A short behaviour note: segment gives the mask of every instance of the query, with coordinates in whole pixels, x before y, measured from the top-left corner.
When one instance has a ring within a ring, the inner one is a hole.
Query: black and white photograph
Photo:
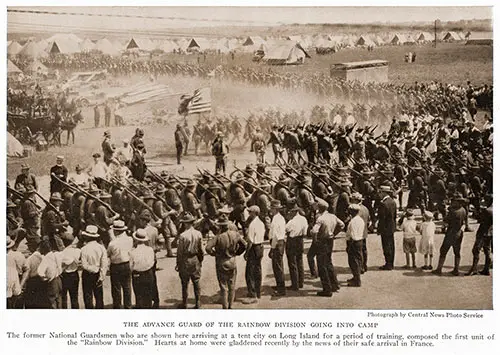
[[[364,7],[242,7],[144,7],[136,6],[6,6],[6,78],[7,82],[6,127],[6,311],[37,309],[107,309],[374,310],[493,310],[493,6]]]

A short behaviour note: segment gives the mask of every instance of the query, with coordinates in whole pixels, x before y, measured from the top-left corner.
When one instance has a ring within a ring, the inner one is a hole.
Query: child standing
[[[423,216],[424,220],[422,224],[419,227],[422,237],[420,241],[419,248],[419,252],[424,255],[424,265],[421,270],[432,270],[432,261],[434,245],[434,238],[436,227],[435,223],[433,221],[433,215],[430,211],[425,211]]]
[[[403,250],[406,256],[406,264],[405,268],[408,269],[410,268],[410,255],[412,263],[411,268],[416,268],[415,257],[415,253],[417,252],[416,243],[416,236],[418,233],[417,228],[417,224],[414,218],[414,214],[412,210],[407,210],[403,222],[400,224],[404,234],[403,239]]]

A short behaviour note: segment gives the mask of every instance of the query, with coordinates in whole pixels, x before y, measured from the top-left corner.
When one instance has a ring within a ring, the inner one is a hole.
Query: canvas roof
[[[366,35],[361,35],[356,42],[356,45],[375,45],[375,43]]]
[[[294,62],[293,58],[291,58],[296,50],[302,51],[304,53],[305,57],[310,58],[308,54],[302,47],[300,44],[293,41],[277,41],[267,47],[267,51],[263,59],[266,60],[278,60],[283,61],[287,63]]]
[[[198,48],[201,50],[205,50],[210,48],[210,43],[207,39],[203,38],[191,38],[188,43],[187,48],[187,49],[192,48]]]
[[[11,74],[15,74],[22,73],[22,71],[10,60],[8,60],[8,64],[7,71],[8,75]]]
[[[111,41],[110,41],[106,38],[104,38],[97,41],[94,47],[94,49],[99,51],[107,55],[116,55],[120,54],[120,52]]]
[[[248,36],[245,40],[242,45],[245,46],[257,45],[264,44],[266,41],[260,37],[258,36]]]
[[[416,36],[417,41],[432,41],[434,40],[434,36],[431,33],[427,32],[423,32],[419,33],[417,37]]]
[[[66,39],[68,40],[59,39],[59,40],[54,41],[50,47],[49,53],[53,53],[70,54],[79,53],[80,51],[79,45],[78,42],[74,42],[73,40]]]
[[[145,51],[150,51],[154,49],[155,48],[154,43],[150,40],[146,38],[131,38],[126,46],[126,49],[139,49]]]
[[[406,38],[402,35],[398,33],[395,33],[392,37],[390,42],[394,44],[397,43],[403,43],[405,39]]]
[[[94,49],[95,48],[95,44],[89,39],[87,38],[79,44],[80,50],[83,51],[90,51]]]
[[[460,41],[461,39],[459,35],[455,32],[453,31],[449,31],[448,33],[447,31],[443,37],[443,40],[453,40]]]
[[[22,50],[23,46],[18,43],[19,42],[14,41],[8,46],[7,50],[7,54],[10,55],[16,55]]]
[[[67,34],[63,33],[58,33],[60,34],[56,34],[47,39],[48,44],[49,43],[59,41],[70,41],[78,43],[83,42],[83,40],[77,36],[71,33]]]
[[[28,42],[17,55],[31,57],[35,58],[44,57],[48,56],[48,54],[45,50],[46,47],[42,47],[42,45],[38,43],[32,42]]]

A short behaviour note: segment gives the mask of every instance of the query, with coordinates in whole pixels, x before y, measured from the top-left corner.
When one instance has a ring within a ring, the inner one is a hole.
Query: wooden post
[[[435,20],[434,27],[435,36],[434,47],[435,49],[437,46],[437,20]]]

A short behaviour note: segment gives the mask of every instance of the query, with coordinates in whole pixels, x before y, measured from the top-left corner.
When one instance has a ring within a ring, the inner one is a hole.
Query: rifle
[[[294,176],[289,173],[278,163],[277,162],[277,166],[289,177],[293,179],[296,183],[301,184]],[[316,196],[310,187],[304,184],[302,184],[303,187],[314,196],[316,197]],[[294,170],[291,166],[287,165],[289,167],[298,175],[300,175],[299,173]]]
[[[253,176],[248,176],[248,174],[244,171],[240,169],[234,164],[235,165],[233,165],[236,170],[234,171],[238,171],[242,173],[243,173],[243,175],[252,179],[252,181],[253,179],[256,184],[257,182]],[[254,171],[256,171],[255,169]]]
[[[20,192],[11,187],[7,186],[8,191],[15,195],[22,200],[24,197],[24,195]],[[42,207],[35,203],[35,205],[38,209],[42,209]]]
[[[265,177],[261,174],[256,171],[256,173],[259,177],[263,178],[267,178],[276,184],[279,184],[292,195],[294,195],[294,194],[290,189],[289,187],[273,178],[271,176]]]
[[[46,205],[47,206],[52,209],[56,212],[60,212],[57,208],[57,207],[53,205],[50,201],[46,199],[39,193],[35,191],[35,194],[40,197],[40,198]]]
[[[154,212],[152,208],[144,202],[141,198],[136,195],[126,186],[121,182],[120,181],[115,179],[115,182],[125,190],[130,195],[152,214],[156,219],[156,220],[160,219]]]
[[[53,173],[50,175],[52,176],[62,184],[67,187],[74,190],[78,191],[87,197],[90,198],[94,199],[100,203],[105,207],[111,212],[115,214],[119,214],[113,210],[111,206],[100,199],[84,190],[77,187],[78,186],[73,186],[65,182],[59,178]]]

